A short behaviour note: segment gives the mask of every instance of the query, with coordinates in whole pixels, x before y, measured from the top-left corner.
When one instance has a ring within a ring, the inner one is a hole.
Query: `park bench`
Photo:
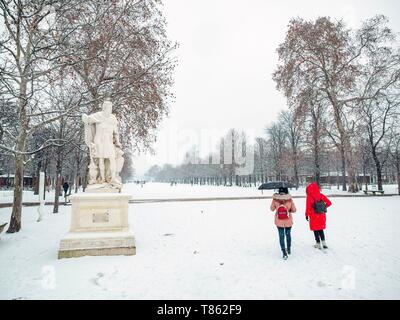
[[[371,194],[376,195],[376,193],[384,194],[384,190],[380,190],[373,188],[370,190],[363,190],[366,195],[370,193],[373,193]]]

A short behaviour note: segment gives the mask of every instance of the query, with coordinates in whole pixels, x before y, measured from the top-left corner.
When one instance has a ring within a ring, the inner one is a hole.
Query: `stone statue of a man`
[[[85,125],[85,142],[88,146],[90,151],[90,156],[91,162],[89,166],[89,184],[101,184],[119,188],[120,189],[122,185],[119,175],[123,164],[123,151],[119,140],[118,125],[117,119],[112,113],[112,102],[106,99],[102,106],[102,111],[89,115],[83,115],[82,119]]]

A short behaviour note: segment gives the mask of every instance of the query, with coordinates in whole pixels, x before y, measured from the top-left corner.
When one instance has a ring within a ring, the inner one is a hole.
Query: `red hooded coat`
[[[331,206],[331,202],[326,196],[321,193],[318,185],[313,181],[306,189],[307,196],[306,201],[306,212],[305,216],[309,218],[310,228],[313,231],[318,230],[322,230],[326,228],[326,214],[322,213],[316,214],[314,211],[314,205],[315,201],[324,201],[327,207]]]

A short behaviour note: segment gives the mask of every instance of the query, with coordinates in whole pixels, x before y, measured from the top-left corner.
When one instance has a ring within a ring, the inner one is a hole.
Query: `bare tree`
[[[400,195],[400,127],[397,121],[397,125],[392,126],[390,129],[390,133],[389,133],[391,137],[390,142],[391,142],[389,147],[390,149],[390,154],[392,162],[393,167],[395,168],[397,183],[398,194]]]
[[[81,84],[81,90],[90,92],[91,98],[94,102],[91,109],[95,110],[99,108],[98,101],[107,95],[113,98],[114,111],[120,123],[121,141],[125,148],[132,146],[138,149],[148,148],[154,139],[150,133],[155,129],[163,118],[168,112],[169,103],[173,97],[170,91],[173,80],[171,76],[176,64],[176,59],[172,55],[177,45],[168,40],[166,33],[166,22],[160,10],[160,0],[116,0],[114,1],[88,1],[83,3],[62,22],[81,28],[78,37],[69,37],[63,46],[67,50],[73,50],[76,54],[68,56],[67,62],[69,66],[65,71],[77,76]]]
[[[388,160],[387,146],[390,145],[389,140],[389,129],[397,123],[395,116],[399,114],[399,101],[393,100],[386,96],[378,99],[362,101],[361,108],[357,108],[360,112],[361,120],[365,129],[370,152],[375,165],[377,180],[378,190],[383,190],[382,181],[382,166]]]
[[[0,21],[5,28],[0,37],[0,80],[2,93],[6,100],[16,104],[17,121],[14,134],[9,134],[9,142],[6,146],[3,142],[0,147],[3,151],[13,156],[15,161],[14,198],[11,219],[7,232],[11,233],[20,231],[21,225],[21,214],[23,179],[23,174],[26,163],[31,160],[31,155],[49,146],[57,143],[57,139],[47,141],[39,148],[35,150],[27,150],[29,138],[37,131],[63,115],[50,110],[44,92],[48,84],[48,77],[59,68],[64,53],[58,50],[66,35],[70,33],[71,29],[69,25],[64,25],[62,31],[57,25],[59,19],[73,8],[79,2],[74,0],[62,1],[53,0],[31,1],[10,1],[0,0]]]
[[[258,172],[262,176],[261,180],[263,180],[260,182],[266,182],[264,180],[267,175],[268,169],[268,143],[265,139],[261,137],[257,137],[255,140],[255,172]]]
[[[345,25],[343,21],[333,21],[328,17],[322,17],[312,21],[305,21],[300,18],[292,19],[289,24],[289,28],[286,37],[285,42],[280,45],[278,49],[279,58],[281,62],[273,75],[278,89],[284,92],[288,99],[297,100],[303,93],[311,88],[321,93],[326,100],[332,114],[337,131],[346,156],[348,177],[351,191],[356,191],[356,163],[352,145],[351,134],[346,129],[346,121],[343,116],[346,112],[346,108],[351,102],[369,98],[390,84],[396,81],[399,75],[397,73],[373,93],[369,92],[368,96],[354,95],[354,90],[358,79],[361,74],[363,60],[368,52],[380,50],[387,42],[392,40],[392,32],[386,27],[387,19],[381,15],[366,21],[356,33],[352,33]]]
[[[267,139],[269,147],[270,158],[273,164],[273,169],[277,180],[282,180],[284,174],[285,164],[287,149],[287,144],[286,133],[284,127],[281,123],[277,122],[270,125],[266,130],[267,135],[269,139]]]
[[[302,122],[297,118],[295,112],[290,109],[280,113],[279,117],[286,132],[287,139],[289,143],[289,147],[290,151],[289,150],[290,157],[289,162],[293,165],[293,169],[294,181],[296,189],[297,190],[299,186],[299,166],[300,148],[300,144],[302,136]]]
[[[352,103],[354,113],[358,115],[358,121],[363,131],[365,131],[369,144],[369,148],[374,162],[377,178],[378,189],[383,191],[382,182],[382,167],[388,158],[388,148],[390,136],[388,133],[390,128],[396,125],[396,119],[400,111],[400,98],[399,89],[395,87],[400,83],[399,73],[400,71],[400,49],[393,46],[397,37],[393,35],[388,43],[383,47],[377,47],[367,53],[366,57],[367,61],[363,66],[358,87],[360,97],[369,97]]]

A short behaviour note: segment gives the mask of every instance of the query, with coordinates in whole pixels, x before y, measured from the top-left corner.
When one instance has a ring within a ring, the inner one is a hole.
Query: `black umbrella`
[[[261,184],[258,188],[258,190],[273,190],[278,189],[281,187],[293,188],[294,186],[293,184],[289,182],[279,181],[272,181],[274,182],[269,182]]]

